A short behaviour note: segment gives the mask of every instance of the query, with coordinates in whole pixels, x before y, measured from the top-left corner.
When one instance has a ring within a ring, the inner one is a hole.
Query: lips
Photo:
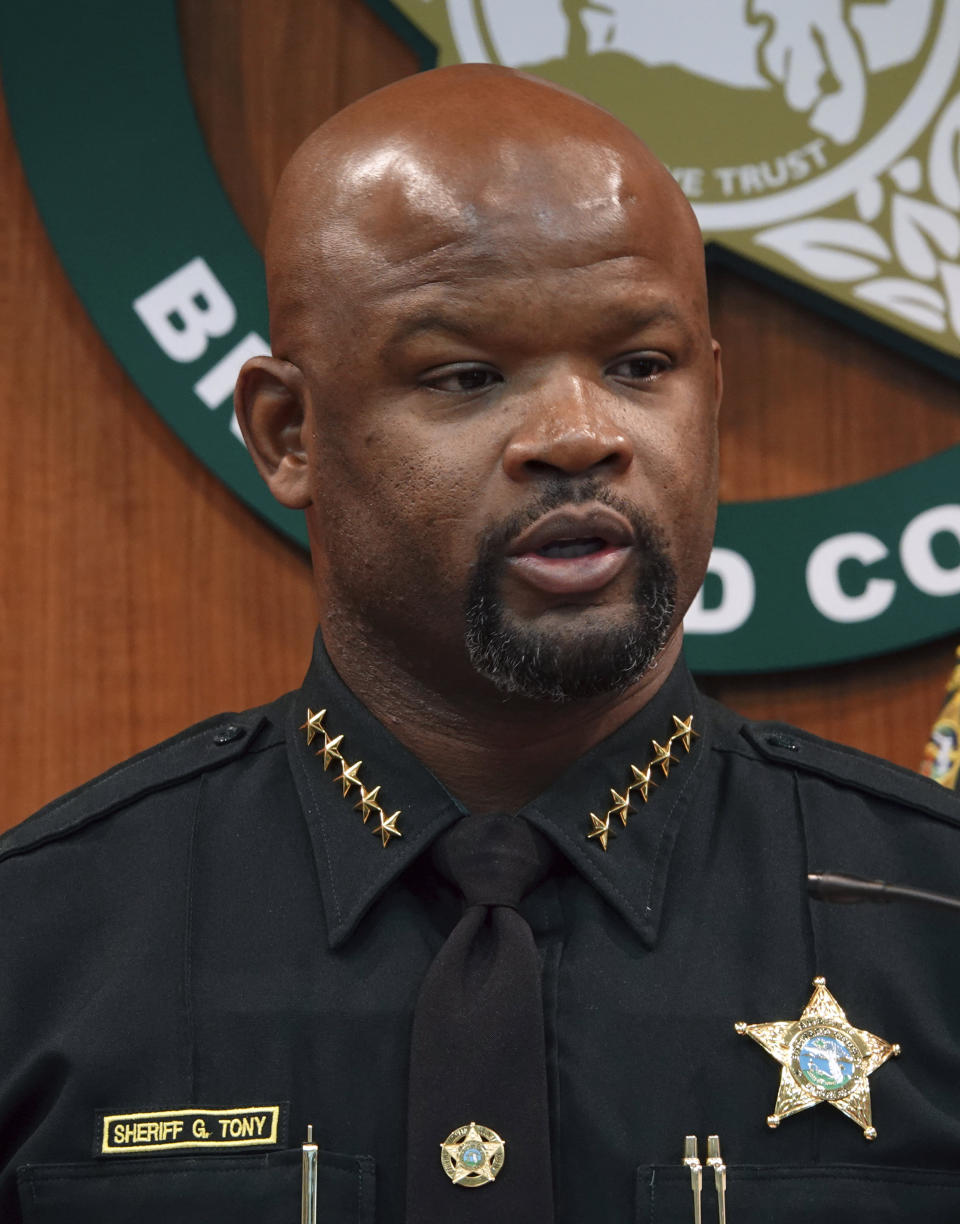
[[[594,504],[581,507],[571,507],[551,512],[539,519],[513,541],[507,550],[507,562],[511,572],[526,583],[546,593],[574,595],[599,590],[613,580],[625,567],[634,543],[634,533],[629,521],[609,507]]]

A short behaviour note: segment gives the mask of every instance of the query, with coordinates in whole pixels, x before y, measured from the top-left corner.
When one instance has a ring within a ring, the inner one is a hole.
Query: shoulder
[[[130,809],[149,796],[179,786],[212,771],[223,770],[242,758],[283,746],[282,714],[286,707],[286,697],[269,704],[239,713],[225,713],[213,716],[136,755],[49,804],[0,836],[0,863],[71,835],[102,819]]]
[[[865,752],[821,738],[807,731],[776,721],[762,722],[749,720],[712,701],[708,702],[714,733],[712,746],[718,753],[743,758],[771,771],[786,771],[820,780],[835,790],[858,794],[868,801],[874,799],[883,804],[892,803],[960,829],[960,796],[917,773]]]

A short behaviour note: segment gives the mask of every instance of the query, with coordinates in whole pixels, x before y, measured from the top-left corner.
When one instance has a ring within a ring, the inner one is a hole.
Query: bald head
[[[339,288],[359,274],[377,284],[445,274],[446,256],[470,252],[477,270],[492,268],[499,259],[539,258],[540,239],[550,242],[561,260],[565,235],[581,249],[595,231],[599,256],[613,215],[628,215],[678,265],[704,300],[702,240],[693,212],[671,175],[629,129],[606,111],[561,88],[513,70],[483,65],[462,65],[414,75],[367,96],[332,117],[301,145],[283,174],[274,203],[267,240],[266,257],[274,353],[296,360],[302,341],[323,320],[342,319],[344,304]],[[521,243],[504,240],[522,230]]]
[[[691,210],[669,173],[633,134],[606,112],[564,90],[509,70],[473,64],[419,74],[371,95],[336,115],[302,145],[282,178],[269,231],[267,253],[273,356],[250,359],[237,382],[237,415],[253,458],[281,503],[306,510],[325,640],[336,663],[377,659],[374,689],[397,667],[418,687],[487,702],[495,688],[540,701],[617,690],[678,650],[682,616],[702,580],[714,522],[719,361],[708,330],[702,240]],[[540,524],[529,549],[521,546],[530,523]]]

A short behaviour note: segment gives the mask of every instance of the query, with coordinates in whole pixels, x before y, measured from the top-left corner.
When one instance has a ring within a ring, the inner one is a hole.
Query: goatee
[[[536,504],[483,535],[468,591],[466,611],[466,646],[472,666],[504,694],[565,703],[624,689],[646,673],[667,642],[675,614],[677,579],[661,532],[634,507],[606,491],[596,480],[573,486],[561,478],[546,486]],[[505,611],[500,594],[507,544],[538,518],[561,505],[578,504],[595,500],[619,512],[632,524],[638,573],[633,592],[632,611],[621,624],[561,634],[518,623]]]

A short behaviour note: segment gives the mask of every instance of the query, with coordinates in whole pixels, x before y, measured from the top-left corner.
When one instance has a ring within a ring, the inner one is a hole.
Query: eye
[[[669,362],[663,355],[652,353],[635,353],[621,357],[607,367],[606,374],[613,378],[632,383],[648,383],[669,368]]]
[[[443,392],[464,394],[484,390],[503,381],[503,376],[495,369],[489,366],[472,363],[460,363],[439,368],[429,372],[421,377],[421,385]]]

